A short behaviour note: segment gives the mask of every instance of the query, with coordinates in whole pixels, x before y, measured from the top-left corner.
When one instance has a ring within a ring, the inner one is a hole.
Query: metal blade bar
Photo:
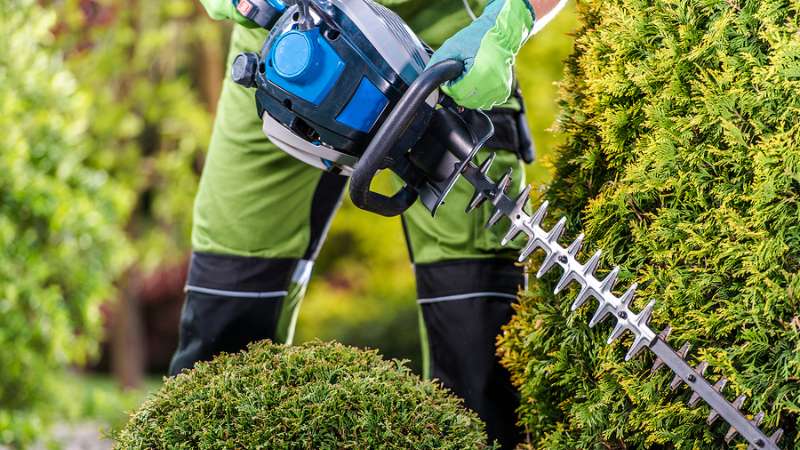
[[[630,309],[636,288],[634,284],[619,298],[612,292],[619,269],[615,267],[602,282],[595,275],[599,260],[599,252],[583,265],[576,257],[583,242],[582,235],[566,249],[558,243],[566,223],[563,218],[552,230],[546,232],[541,226],[547,207],[547,201],[531,216],[525,211],[528,189],[516,200],[505,194],[511,180],[505,175],[501,183],[496,183],[487,175],[493,158],[491,157],[480,167],[471,162],[464,167],[461,174],[476,190],[475,199],[486,199],[494,206],[495,210],[487,226],[493,226],[503,215],[511,221],[503,246],[520,234],[525,234],[529,239],[521,254],[520,261],[524,260],[538,248],[545,252],[545,259],[536,277],[540,277],[557,265],[564,271],[557,286],[556,293],[576,281],[580,286],[580,292],[572,307],[574,311],[591,297],[600,302],[589,325],[593,327],[609,316],[617,318],[617,323],[609,339],[609,343],[627,332],[633,333],[633,343],[626,356],[626,361],[634,357],[644,348],[648,348],[657,355],[656,368],[661,365],[666,365],[712,408],[713,412],[731,425],[727,437],[733,438],[737,433],[745,438],[752,448],[778,450],[776,443],[782,434],[781,430],[776,431],[770,439],[758,428],[758,423],[748,420],[739,410],[741,402],[734,406],[703,377],[707,364],[698,365],[699,372],[691,367],[684,358],[689,348],[685,345],[680,354],[674,351],[665,340],[667,333],[663,334],[664,338],[659,338],[648,324],[653,307],[653,301],[637,314]],[[477,207],[476,201],[468,211]]]
[[[749,420],[706,380],[701,376],[663,340],[657,339],[652,344],[650,348],[660,359],[714,410],[743,437],[751,444],[760,449],[778,450],[778,446],[774,443],[755,425]]]

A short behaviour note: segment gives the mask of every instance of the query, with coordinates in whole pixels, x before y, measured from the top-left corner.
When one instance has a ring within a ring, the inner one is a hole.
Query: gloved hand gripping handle
[[[390,166],[388,159],[391,152],[397,144],[430,94],[442,84],[463,74],[464,66],[462,62],[454,60],[446,60],[427,68],[410,86],[378,130],[354,169],[350,182],[350,196],[356,207],[389,217],[396,216],[404,212],[417,200],[418,194],[412,187],[406,186],[390,197],[371,191],[370,186],[373,179],[379,170]]]

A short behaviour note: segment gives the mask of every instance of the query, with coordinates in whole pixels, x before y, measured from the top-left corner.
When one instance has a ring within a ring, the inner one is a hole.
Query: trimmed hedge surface
[[[567,60],[559,126],[568,139],[555,162],[556,178],[546,195],[553,206],[550,221],[566,213],[572,235],[584,230],[588,243],[583,260],[599,247],[605,251],[604,265],[621,264],[620,291],[637,280],[641,287],[633,310],[639,311],[651,298],[657,300],[653,321],[655,331],[672,324],[671,346],[691,342],[690,363],[709,361],[708,379],[729,378],[725,396],[749,395],[743,410],[751,414],[766,411],[764,430],[786,429],[781,448],[800,449],[800,138],[800,2],[782,0],[584,0],[577,5],[580,22],[573,55]],[[621,449],[634,448],[725,449],[723,421],[706,426],[707,406],[686,407],[690,391],[685,386],[673,395],[668,388],[671,376],[666,369],[650,377],[651,353],[626,363],[623,357],[631,342],[629,336],[610,346],[605,344],[614,320],[590,330],[587,323],[596,301],[571,314],[569,308],[577,293],[550,294],[560,273],[555,272],[542,282],[532,284],[500,343],[500,354],[522,392],[521,421],[532,433],[532,449]]]
[[[264,341],[250,346],[247,352],[224,354],[166,381],[163,387],[133,413],[127,426],[116,435],[116,449],[217,449],[221,448],[316,449],[349,448],[482,449],[487,447],[483,423],[456,398],[433,382],[419,380],[402,362],[382,359],[376,351],[364,351],[334,343],[314,342],[296,346],[277,345]]]

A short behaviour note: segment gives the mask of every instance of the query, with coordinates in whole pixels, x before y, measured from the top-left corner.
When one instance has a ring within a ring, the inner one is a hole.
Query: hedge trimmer
[[[601,281],[594,276],[600,262],[601,252],[597,251],[585,264],[578,261],[577,256],[583,245],[584,238],[582,234],[565,249],[558,242],[565,228],[566,218],[562,218],[547,232],[540,227],[549,203],[544,202],[531,217],[524,210],[529,199],[530,185],[515,200],[504,193],[509,179],[508,174],[496,184],[486,175],[488,163],[479,167],[470,163],[463,173],[464,177],[478,189],[470,208],[474,208],[484,201],[491,201],[496,210],[488,225],[492,225],[505,215],[512,223],[503,241],[504,245],[521,234],[527,235],[528,242],[519,259],[524,262],[537,248],[545,251],[545,257],[536,277],[541,277],[558,264],[564,272],[555,287],[556,295],[573,282],[580,284],[580,290],[571,308],[574,312],[592,297],[600,303],[588,323],[591,328],[611,316],[615,317],[617,322],[607,341],[608,345],[628,331],[633,335],[633,343],[625,357],[626,362],[647,348],[657,356],[651,371],[655,372],[666,365],[675,375],[669,386],[674,392],[685,382],[693,392],[687,404],[694,408],[702,398],[711,408],[706,422],[710,426],[720,417],[731,425],[724,439],[728,444],[739,434],[749,442],[748,449],[776,449],[783,432],[780,428],[769,437],[758,427],[766,415],[761,411],[749,420],[741,411],[747,396],[741,394],[731,404],[721,392],[728,382],[724,376],[713,384],[704,377],[709,363],[703,362],[692,368],[685,359],[690,347],[687,342],[676,352],[667,342],[671,328],[667,327],[657,334],[648,325],[656,301],[651,301],[637,314],[630,309],[637,287],[634,282],[619,298],[613,292],[620,268],[615,266]]]
[[[357,207],[387,216],[399,215],[418,200],[434,214],[460,176],[477,189],[467,211],[489,202],[495,209],[486,226],[491,228],[506,216],[512,224],[503,240],[504,245],[524,233],[529,239],[519,259],[524,261],[538,248],[547,254],[537,276],[541,277],[558,264],[564,272],[555,289],[556,294],[574,282],[582,287],[571,309],[576,310],[593,297],[600,303],[589,323],[592,328],[611,315],[618,320],[608,340],[609,344],[629,331],[634,337],[626,361],[648,348],[657,356],[653,371],[665,366],[676,374],[670,386],[674,390],[684,383],[694,391],[688,403],[694,407],[702,398],[711,408],[708,425],[721,418],[731,425],[724,439],[730,443],[738,434],[745,438],[753,449],[775,449],[783,431],[779,430],[768,436],[758,428],[765,415],[760,413],[749,419],[741,411],[746,397],[741,396],[731,403],[721,394],[727,379],[722,378],[712,384],[705,377],[707,362],[692,368],[686,361],[688,344],[676,351],[667,343],[669,327],[657,334],[648,325],[655,304],[651,302],[637,314],[630,309],[636,290],[635,284],[619,297],[613,293],[619,271],[617,266],[601,281],[594,276],[601,259],[598,251],[584,265],[576,259],[583,244],[582,235],[565,249],[559,243],[567,221],[562,218],[549,232],[540,227],[548,206],[546,202],[531,216],[526,212],[531,186],[513,198],[506,194],[511,182],[511,171],[496,182],[487,175],[495,155],[478,164],[473,161],[479,149],[494,133],[492,122],[481,112],[462,109],[439,91],[439,85],[462,75],[463,63],[450,60],[426,68],[430,51],[395,13],[369,0],[298,0],[285,3],[281,0],[240,0],[236,9],[271,31],[260,54],[242,53],[233,61],[232,78],[244,86],[256,88],[256,101],[265,134],[282,150],[309,164],[324,170],[351,175],[350,195]],[[403,179],[405,186],[390,197],[369,190],[375,174],[387,168]]]

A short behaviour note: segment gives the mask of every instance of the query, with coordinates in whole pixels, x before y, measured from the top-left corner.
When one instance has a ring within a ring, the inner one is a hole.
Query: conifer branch
[[[740,396],[732,404],[721,394],[727,380],[723,378],[713,385],[704,377],[709,363],[703,362],[693,369],[685,360],[690,347],[686,344],[677,352],[666,342],[670,332],[669,326],[658,335],[648,326],[656,302],[650,301],[641,312],[636,313],[631,308],[637,288],[635,282],[619,297],[613,294],[620,268],[616,266],[601,280],[595,277],[600,261],[601,251],[596,252],[585,264],[576,259],[583,246],[584,238],[582,234],[565,249],[558,243],[566,227],[566,218],[562,218],[547,232],[541,226],[547,212],[548,202],[544,202],[532,216],[526,213],[531,187],[527,186],[514,200],[505,193],[511,182],[511,174],[507,172],[497,184],[487,175],[494,158],[493,154],[480,167],[470,162],[461,173],[477,190],[467,209],[468,213],[488,200],[495,208],[487,224],[487,228],[495,225],[503,217],[507,217],[511,224],[501,244],[506,245],[523,233],[529,239],[518,260],[524,261],[538,249],[544,250],[545,258],[536,275],[539,279],[557,265],[562,269],[562,275],[554,290],[556,295],[574,282],[580,285],[580,290],[571,308],[574,312],[593,297],[599,304],[588,325],[592,328],[612,315],[618,321],[607,341],[608,345],[628,331],[633,335],[633,343],[625,357],[626,362],[647,348],[657,356],[651,372],[665,366],[676,374],[670,386],[673,391],[685,383],[692,389],[693,394],[689,401],[690,406],[695,406],[701,398],[712,408],[706,424],[710,426],[721,416],[730,426],[724,440],[729,443],[739,434],[750,443],[748,449],[760,449],[779,450],[777,443],[784,432],[779,429],[769,437],[758,427],[765,416],[762,411],[749,420],[741,411],[746,397]]]

